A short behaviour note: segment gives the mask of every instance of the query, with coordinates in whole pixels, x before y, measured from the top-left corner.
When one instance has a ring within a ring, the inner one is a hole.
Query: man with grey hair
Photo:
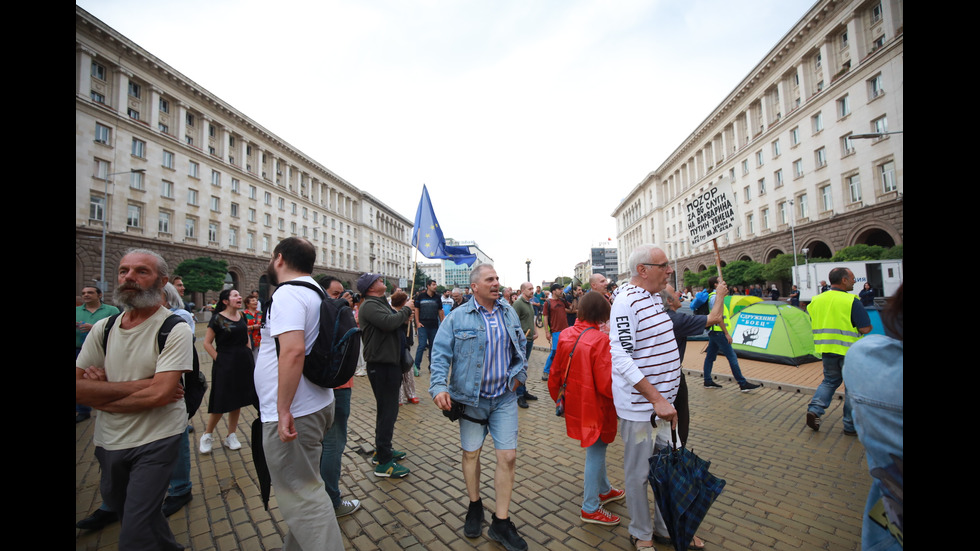
[[[162,349],[158,351],[158,335],[172,314],[161,305],[162,288],[168,280],[168,265],[157,253],[143,249],[133,249],[120,260],[115,300],[126,309],[123,314],[102,320],[95,324],[76,361],[76,400],[101,411],[96,420],[94,439],[102,474],[100,489],[107,508],[118,513],[122,524],[119,539],[120,549],[180,549],[161,509],[172,472],[177,461],[180,436],[187,427],[187,414],[180,379],[183,373],[192,369],[192,332],[186,323],[176,323],[170,329]]]
[[[515,475],[518,424],[517,387],[526,381],[525,339],[519,319],[513,308],[500,298],[498,275],[491,264],[480,264],[472,270],[470,280],[474,298],[452,312],[446,319],[436,337],[433,349],[429,392],[440,409],[447,412],[454,409],[454,404],[464,407],[459,421],[462,452],[462,466],[469,502],[463,534],[473,539],[480,536],[485,515],[480,494],[480,455],[488,431],[493,438],[497,462],[494,480],[495,508],[488,534],[489,538],[500,543],[509,551],[525,551],[527,544],[508,515]]]

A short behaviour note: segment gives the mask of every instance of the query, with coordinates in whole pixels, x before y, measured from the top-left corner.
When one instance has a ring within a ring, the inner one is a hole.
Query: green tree
[[[752,284],[760,284],[765,282],[765,278],[762,274],[763,265],[757,262],[746,260],[738,260],[730,263],[723,267],[722,271],[725,282],[729,285],[736,285],[740,287]],[[714,268],[710,271],[715,272]]]
[[[414,292],[417,293],[424,289],[426,285],[426,281],[431,278],[421,269],[417,269],[415,273],[415,277]],[[405,289],[406,293],[413,291],[410,287],[409,289]]]
[[[830,259],[835,262],[861,261],[866,260],[880,260],[887,251],[883,246],[859,244],[844,248],[839,251]]]
[[[881,258],[884,259],[903,259],[903,245],[899,244],[886,250],[886,251]]]
[[[174,270],[174,274],[181,276],[187,292],[199,292],[216,291],[222,289],[227,272],[228,263],[223,260],[215,260],[209,257],[199,257],[181,262]]]
[[[762,268],[762,274],[765,280],[772,281],[785,282],[792,281],[792,271],[794,264],[793,255],[789,253],[784,253],[777,256]],[[806,260],[803,255],[796,255],[796,261],[798,265],[803,266]]]

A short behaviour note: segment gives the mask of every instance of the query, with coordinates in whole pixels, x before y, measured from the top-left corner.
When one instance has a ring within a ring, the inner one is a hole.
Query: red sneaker
[[[612,526],[618,525],[620,522],[620,517],[609,513],[600,506],[594,513],[588,513],[583,510],[581,512],[581,518],[584,522],[603,525]]]
[[[600,494],[599,497],[602,506],[603,505],[612,502],[621,500],[625,498],[625,490],[621,490],[612,488],[609,492],[605,494]]]
[[[413,397],[408,400],[413,404],[419,404],[420,400],[416,397]]]

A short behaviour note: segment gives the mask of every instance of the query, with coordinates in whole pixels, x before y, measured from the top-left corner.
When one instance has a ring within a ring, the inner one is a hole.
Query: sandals
[[[695,536],[692,539],[692,541],[688,547],[688,549],[699,551],[705,549],[705,545],[703,541],[699,537]],[[664,544],[668,545],[672,545],[672,541],[670,537],[658,535],[655,531],[653,534],[653,539],[655,542]],[[700,541],[700,544],[697,543]]]
[[[630,534],[629,538],[631,545],[638,551],[656,551],[655,547],[651,545],[649,546],[637,547],[637,543],[639,540]]]

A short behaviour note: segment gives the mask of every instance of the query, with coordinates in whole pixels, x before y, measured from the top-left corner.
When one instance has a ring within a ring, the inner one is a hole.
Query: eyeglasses
[[[640,263],[640,265],[646,266],[657,267],[661,269],[666,269],[671,264],[668,262],[658,264],[654,263]]]

